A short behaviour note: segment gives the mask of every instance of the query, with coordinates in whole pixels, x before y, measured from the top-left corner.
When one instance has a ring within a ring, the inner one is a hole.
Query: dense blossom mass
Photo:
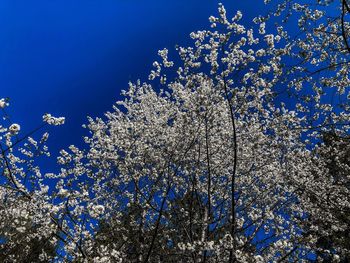
[[[85,127],[89,133],[84,139],[87,146],[81,149],[73,145],[60,151],[58,159],[59,172],[43,174],[36,159],[50,155],[46,143],[49,136],[47,132],[37,139],[21,134],[20,125],[11,121],[7,114],[9,99],[0,99],[3,120],[0,126],[1,153],[0,162],[0,262],[258,262],[348,262],[350,258],[350,147],[349,83],[348,58],[350,50],[347,40],[350,26],[344,19],[350,10],[345,0],[341,2],[342,12],[334,15],[330,7],[340,5],[332,1],[315,3],[286,0],[275,6],[271,1],[264,1],[272,12],[256,17],[250,27],[244,26],[242,12],[238,11],[229,19],[225,9],[220,3],[218,16],[209,16],[210,29],[190,33],[194,45],[187,47],[177,47],[179,58],[171,62],[167,48],[158,52],[160,59],[154,63],[147,82],[130,83],[123,96],[103,118],[89,118]],[[64,125],[65,118],[45,114],[39,131],[49,125]],[[294,22],[298,22],[298,30],[295,34],[288,29]]]

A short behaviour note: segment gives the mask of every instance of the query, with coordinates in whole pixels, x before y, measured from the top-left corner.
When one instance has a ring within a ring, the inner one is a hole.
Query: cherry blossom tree
[[[318,233],[318,248],[316,248],[321,259],[331,261],[339,260],[346,263],[349,259],[349,247],[348,243],[350,239],[348,232],[349,192],[346,157],[348,144],[347,140],[349,133],[349,41],[349,2],[345,1],[265,1],[270,7],[275,5],[272,12],[258,18],[265,21],[277,20],[280,28],[288,28],[297,21],[298,27],[294,32],[294,36],[289,38],[289,42],[293,47],[290,54],[294,59],[294,63],[289,63],[288,77],[284,82],[289,84],[281,92],[287,92],[299,102],[295,105],[300,111],[305,112],[305,119],[309,122],[303,126],[309,127],[309,136],[314,146],[315,141],[324,142],[317,145],[313,153],[317,168],[306,182],[299,198],[305,206],[308,216],[309,231]],[[332,257],[336,253],[334,247],[338,247],[339,256]],[[299,187],[302,180],[298,180]]]
[[[73,258],[93,258],[98,261],[120,260],[124,259],[134,262],[157,262],[167,260],[171,262],[223,262],[259,262],[306,258],[311,246],[304,240],[303,231],[296,222],[305,212],[296,205],[296,190],[290,182],[301,174],[306,176],[311,155],[301,137],[303,129],[303,119],[295,112],[275,103],[275,86],[279,84],[283,71],[282,59],[289,54],[291,48],[284,34],[266,34],[263,23],[257,24],[255,28],[248,29],[240,23],[242,15],[239,11],[230,21],[226,16],[226,10],[220,4],[218,17],[209,17],[213,29],[191,33],[195,47],[178,47],[180,66],[176,68],[174,62],[168,60],[168,49],[158,51],[162,61],[153,62],[154,69],[149,76],[151,83],[130,83],[128,90],[123,93],[126,99],[117,103],[112,112],[108,112],[105,118],[90,119],[87,127],[92,134],[84,139],[89,146],[87,150],[80,150],[72,146],[70,152],[63,151],[59,161],[64,167],[56,177],[60,179],[59,191],[64,198],[76,201],[68,204],[67,210],[72,212],[75,224],[81,227],[94,219],[99,221],[101,228],[91,223],[86,231],[97,231],[96,239],[87,234],[77,240],[82,251],[71,249],[72,243],[67,241],[67,249]],[[171,81],[166,78],[176,74]]]
[[[37,164],[37,159],[41,156],[49,156],[48,147],[45,145],[48,138],[48,133],[44,133],[39,141],[31,137],[33,133],[43,128],[47,125],[58,125],[63,124],[65,118],[55,118],[48,114],[43,117],[45,123],[27,135],[21,135],[21,128],[19,124],[11,122],[6,110],[9,105],[8,99],[0,99],[0,107],[2,114],[3,122],[0,126],[0,148],[1,152],[0,161],[0,238],[0,260],[3,262],[31,262],[44,261],[55,256],[55,248],[57,245],[57,238],[59,230],[53,220],[54,218],[55,205],[51,203],[51,197],[49,194],[48,176],[42,174],[40,168]]]
[[[47,133],[38,141],[34,141],[32,134],[20,136],[20,125],[6,121],[0,128],[1,135],[0,228],[0,259],[5,262],[43,261],[99,262],[299,262],[311,260],[312,256],[336,262],[348,258],[349,189],[347,136],[349,120],[347,96],[349,84],[344,34],[338,36],[340,27],[349,27],[345,22],[338,25],[324,16],[324,12],[296,3],[287,2],[268,17],[257,17],[248,29],[242,21],[242,13],[238,11],[232,18],[228,18],[224,6],[219,4],[219,15],[209,17],[211,29],[190,33],[194,43],[191,47],[177,47],[178,59],[170,61],[167,48],[159,51],[160,60],[153,63],[148,82],[135,81],[122,93],[123,97],[103,118],[90,119],[86,127],[90,134],[84,138],[87,147],[80,149],[72,145],[66,150],[61,150],[58,159],[60,172],[43,174],[35,163],[37,157],[49,154],[45,143],[48,137]],[[277,16],[287,10],[300,14],[299,26],[304,35],[293,39],[279,23],[275,30],[268,30],[272,15]],[[62,124],[65,120],[46,114],[44,126]],[[8,105],[8,101],[2,98],[0,106],[3,111]],[[328,20],[322,27],[322,19]]]

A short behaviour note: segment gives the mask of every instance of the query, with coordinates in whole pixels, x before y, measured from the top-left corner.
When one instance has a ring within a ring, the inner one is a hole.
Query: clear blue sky
[[[40,125],[42,113],[48,112],[58,116],[65,116],[67,120],[66,125],[51,130],[50,146],[54,156],[60,148],[71,144],[82,145],[82,136],[86,134],[81,126],[86,120],[86,116],[102,116],[103,112],[110,110],[112,105],[118,98],[121,89],[126,89],[128,81],[137,79],[146,80],[152,63],[156,58],[157,50],[166,47],[172,50],[176,44],[187,45],[190,31],[208,28],[208,17],[217,13],[217,4],[222,1],[231,17],[238,9],[244,13],[246,23],[252,17],[260,13],[263,7],[262,0],[230,0],[225,1],[203,0],[93,0],[0,0],[0,97],[10,97],[11,105],[9,112],[13,121],[21,123],[23,131],[28,131]]]

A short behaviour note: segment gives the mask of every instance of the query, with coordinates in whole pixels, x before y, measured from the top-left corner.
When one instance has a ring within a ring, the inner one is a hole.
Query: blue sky
[[[152,63],[157,57],[157,50],[164,48],[173,49],[176,44],[183,45],[190,44],[188,34],[193,31],[208,28],[208,16],[217,14],[217,4],[222,1],[231,17],[238,9],[243,12],[247,24],[254,15],[260,14],[263,7],[262,0],[245,1],[183,0],[160,1],[152,0],[32,0],[0,0],[0,97],[10,97],[11,105],[9,112],[14,122],[19,122],[24,132],[32,130],[41,124],[41,116],[47,112],[57,116],[65,116],[67,120],[65,126],[51,129],[50,147],[53,154],[71,144],[82,145],[82,136],[87,134],[80,126],[86,122],[86,116],[101,116],[112,107],[113,103],[118,100],[120,91],[127,88],[128,81],[137,79],[146,80]]]

